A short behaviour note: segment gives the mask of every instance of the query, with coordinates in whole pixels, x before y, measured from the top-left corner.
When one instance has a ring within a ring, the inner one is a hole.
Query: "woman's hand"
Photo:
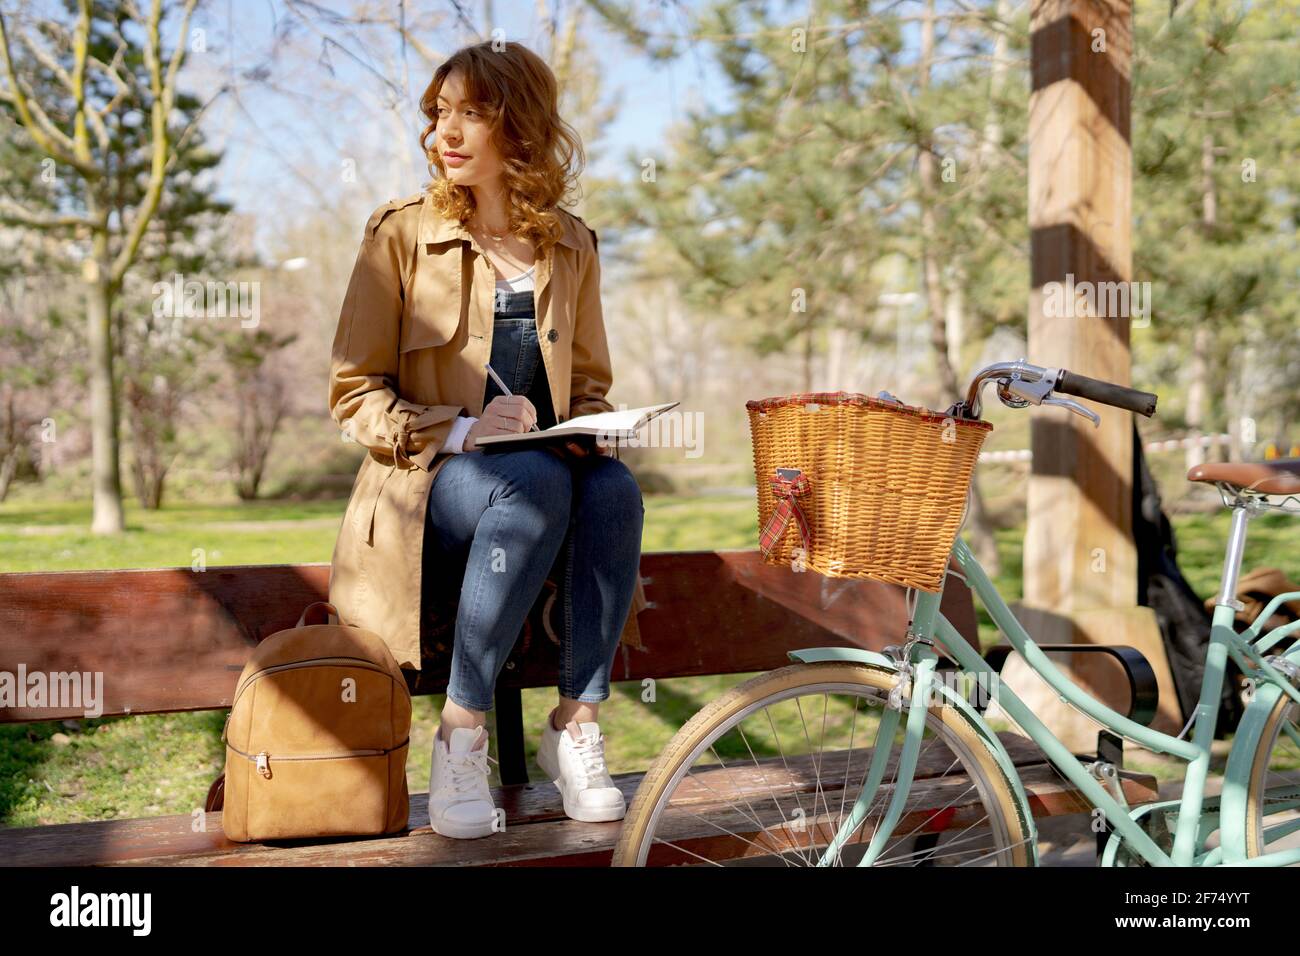
[[[492,399],[466,434],[462,446],[463,450],[467,452],[477,450],[477,439],[491,435],[508,434],[519,434],[530,430],[537,419],[537,413],[533,404],[525,396],[513,395],[511,396],[498,396]]]

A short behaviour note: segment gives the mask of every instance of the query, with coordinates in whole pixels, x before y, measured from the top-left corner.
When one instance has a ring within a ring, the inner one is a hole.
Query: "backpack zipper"
[[[338,662],[348,662],[349,666],[368,670],[386,675],[395,683],[397,682],[387,670],[366,659],[347,656],[330,657],[310,659],[271,666],[257,670],[238,691],[232,702],[223,726],[221,740],[226,743],[228,728],[235,707],[246,689],[256,680],[269,674],[281,671]]]
[[[260,669],[250,676],[248,680],[239,690],[231,705],[232,711],[245,690],[256,680],[269,674],[281,671],[338,662],[349,662],[350,666],[373,671],[384,674],[396,682],[387,670],[366,659],[344,656],[318,658],[275,665]]]
[[[409,737],[393,747],[385,749],[369,749],[333,752],[324,754],[286,755],[276,756],[277,761],[296,761],[303,760],[336,759],[359,756],[375,756],[387,754],[400,749],[409,743]],[[268,779],[272,778],[269,765],[270,753],[264,750],[256,754],[251,754],[240,750],[232,745],[226,744],[230,749],[241,756],[254,762],[259,773]]]

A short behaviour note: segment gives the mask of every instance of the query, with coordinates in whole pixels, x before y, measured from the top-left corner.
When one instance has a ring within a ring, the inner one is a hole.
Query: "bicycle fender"
[[[1036,823],[1020,778],[1008,753],[1000,740],[972,705],[953,689],[942,682],[932,682],[931,686],[951,705],[976,732],[1008,780],[1024,832],[1030,835],[1029,848],[1030,865],[1038,866],[1037,832]],[[814,663],[832,661],[859,663],[893,672],[898,670],[892,658],[878,652],[854,647],[820,647],[800,649],[788,652],[789,658],[800,663]]]
[[[869,664],[893,671],[897,670],[892,658],[878,652],[852,647],[820,647],[788,651],[788,657],[799,663],[812,663],[830,661],[842,661]]]

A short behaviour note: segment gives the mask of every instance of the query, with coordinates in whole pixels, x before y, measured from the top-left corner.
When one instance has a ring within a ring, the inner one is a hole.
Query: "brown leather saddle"
[[[1268,461],[1237,463],[1207,463],[1196,466],[1189,470],[1187,477],[1188,481],[1230,485],[1235,489],[1247,491],[1262,495],[1300,495],[1300,457]]]

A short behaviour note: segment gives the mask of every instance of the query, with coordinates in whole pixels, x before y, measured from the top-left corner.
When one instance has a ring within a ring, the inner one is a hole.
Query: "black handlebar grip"
[[[1131,411],[1149,418],[1155,413],[1158,396],[1154,394],[1137,390],[1065,370],[1061,370],[1054,391],[1080,397],[1114,407]]]

